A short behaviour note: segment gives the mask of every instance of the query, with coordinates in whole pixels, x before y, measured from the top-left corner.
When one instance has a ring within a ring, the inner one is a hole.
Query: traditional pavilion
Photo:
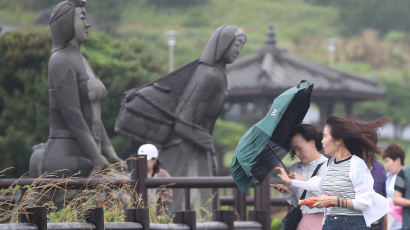
[[[302,80],[307,80],[314,84],[311,101],[317,105],[320,111],[320,118],[319,125],[324,125],[328,116],[332,114],[335,103],[340,103],[344,104],[346,116],[353,116],[352,106],[354,102],[379,99],[385,96],[385,88],[380,85],[376,81],[322,65],[313,63],[288,54],[285,50],[278,48],[276,44],[275,32],[272,24],[268,31],[265,45],[258,51],[253,54],[239,58],[232,64],[227,67],[227,78],[229,91],[229,96],[226,103],[222,117],[228,120],[241,120],[235,115],[245,116],[249,117],[253,116],[254,120],[259,120],[265,115],[274,98],[286,90],[296,85]]]

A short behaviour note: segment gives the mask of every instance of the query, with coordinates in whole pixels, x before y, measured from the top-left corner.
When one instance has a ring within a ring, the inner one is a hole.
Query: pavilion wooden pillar
[[[324,127],[325,124],[328,117],[333,114],[333,112],[334,102],[330,100],[321,100],[316,103],[318,104],[320,111],[320,118],[319,123],[320,127]]]
[[[270,97],[260,97],[262,98],[258,98],[258,100],[254,103],[255,105],[254,110],[258,120],[262,119],[266,114],[269,110],[272,103],[272,98]]]
[[[354,116],[353,111],[353,102],[349,100],[345,101],[344,100],[345,111],[346,117],[350,117],[350,118]]]

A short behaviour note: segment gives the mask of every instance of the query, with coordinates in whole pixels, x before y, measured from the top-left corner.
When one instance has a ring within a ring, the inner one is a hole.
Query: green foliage
[[[45,30],[36,30],[26,29],[18,32],[5,34],[0,37],[0,73],[0,153],[0,168],[4,168],[8,166],[14,166],[15,168],[9,172],[15,175],[20,175],[27,171],[28,159],[31,152],[31,146],[35,143],[46,140],[48,133],[48,119],[47,62],[50,50],[51,41],[50,36]]]
[[[150,52],[145,49],[144,45],[141,41],[134,39],[130,39],[126,42],[115,39],[101,32],[96,31],[92,31],[90,39],[85,45],[82,52],[89,62],[97,76],[98,75],[108,89],[108,96],[104,102],[103,106],[102,119],[106,126],[107,132],[113,135],[113,129],[117,113],[116,115],[113,111],[119,111],[121,101],[124,96],[124,92],[132,88],[138,87],[147,82],[155,79],[160,75],[159,73],[164,72],[161,66],[162,59],[160,60]]]
[[[386,76],[382,75],[381,80],[387,91],[386,94],[386,98],[380,101],[366,102],[356,105],[355,111],[360,117],[369,119],[373,119],[382,116],[387,116],[391,118],[392,122],[395,127],[395,138],[401,138],[404,127],[410,124],[410,108],[406,99],[410,97],[410,84],[408,84],[410,77],[407,73],[403,75],[398,77],[394,77],[394,75],[390,74]]]
[[[37,0],[33,1],[29,0],[22,1],[4,0],[0,0],[0,9],[4,9],[5,11],[0,10],[0,19],[5,19],[0,21],[1,22],[7,22],[11,24],[22,23],[33,23],[39,14],[40,10],[44,9],[48,9],[52,10],[58,3],[64,0]],[[114,32],[118,24],[121,20],[121,16],[122,10],[126,1],[124,0],[118,0],[114,1],[110,0],[100,0],[96,1],[87,1],[87,12],[91,18],[92,26],[96,26],[102,29],[107,32]],[[9,18],[16,17],[9,14],[11,11],[13,15],[14,14],[18,14],[18,21],[14,20],[8,20],[7,15]],[[25,14],[29,13],[30,12],[28,19]],[[23,15],[27,19],[20,19]],[[24,13],[21,16],[20,13]],[[1,15],[4,14],[4,17]]]
[[[248,39],[244,48],[241,52],[241,56],[250,54],[261,48],[266,38],[266,32],[270,23],[274,23],[279,46],[293,48],[293,44],[288,44],[292,41],[298,42],[303,40],[338,35],[338,30],[337,9],[330,7],[313,6],[309,4],[303,4],[300,0],[280,1],[263,0],[256,3],[246,0],[224,1],[216,0],[209,0],[208,3],[184,8],[174,7],[160,10],[142,1],[128,3],[122,14],[121,31],[125,36],[137,36],[153,45],[153,51],[168,59],[165,31],[173,29],[178,31],[177,42],[175,53],[175,67],[180,66],[189,62],[200,56],[209,38],[216,27],[225,24],[239,25],[247,34]]]
[[[209,22],[205,12],[199,7],[194,8],[196,9],[191,9],[187,15],[186,20],[181,24],[185,27],[192,27],[192,28],[208,26]]]
[[[281,219],[275,217],[271,217],[271,228],[269,229],[274,230],[281,230],[282,228],[282,224]]]
[[[124,222],[125,218],[124,208],[122,206],[118,205],[112,205],[112,206],[104,208],[104,221],[107,222]]]
[[[154,205],[149,208],[149,214],[150,222],[152,223],[165,224],[169,224],[173,223],[173,219],[166,215],[157,215],[156,210],[156,206]]]
[[[114,0],[116,1],[108,0],[100,0],[96,1],[87,1],[87,12],[93,19],[97,20],[96,25],[101,28],[108,32],[114,32],[117,26],[121,19],[121,14],[125,0]]]
[[[338,8],[340,12],[340,18],[344,31],[350,34],[356,33],[366,28],[373,28],[384,34],[391,30],[410,31],[410,28],[408,24],[410,17],[408,10],[410,6],[410,1],[406,0],[396,0],[393,2],[389,0],[359,0],[361,1],[353,0],[311,0],[312,3],[323,5],[332,5]]]
[[[78,212],[72,205],[68,204],[69,205],[64,205],[63,207],[59,209],[53,204],[50,208],[50,210],[47,215],[47,222],[55,223],[62,222],[77,222],[77,218]],[[104,211],[104,219],[106,214]]]
[[[392,122],[396,127],[396,128],[400,127],[404,127],[410,123],[410,108],[406,99],[410,97],[410,85],[405,83],[409,83],[410,78],[407,74],[401,81],[386,81],[385,84],[388,91],[387,96],[385,101],[386,103],[387,110],[385,114],[392,118]],[[402,134],[397,134],[400,135]]]
[[[402,31],[393,30],[389,32],[384,36],[384,40],[394,43],[403,42],[407,41],[406,40],[406,33]]]
[[[218,119],[215,126],[213,136],[215,144],[218,150],[219,149],[225,151],[229,150],[233,150],[242,136],[247,130],[248,129],[244,126],[235,122],[225,121],[221,119]]]
[[[193,5],[198,5],[205,4],[209,1],[207,0],[146,0],[146,3],[150,5],[154,6],[158,8],[173,8],[175,7],[186,8]]]

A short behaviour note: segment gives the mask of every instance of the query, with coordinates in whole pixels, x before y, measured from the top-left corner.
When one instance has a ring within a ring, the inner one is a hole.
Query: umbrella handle
[[[270,144],[269,142],[268,145],[268,146],[270,150],[271,150],[273,154],[279,161],[285,170],[288,175],[290,174],[290,172],[279,157],[276,155],[273,149]]]

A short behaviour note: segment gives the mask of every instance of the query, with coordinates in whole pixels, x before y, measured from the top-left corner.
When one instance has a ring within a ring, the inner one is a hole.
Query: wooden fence
[[[0,230],[5,229],[68,229],[117,229],[176,229],[180,230],[185,229],[270,229],[270,206],[287,206],[286,201],[282,198],[270,198],[270,182],[269,178],[259,185],[254,187],[254,197],[247,197],[246,193],[240,193],[231,177],[180,177],[158,178],[147,178],[147,161],[145,156],[139,156],[131,161],[131,177],[127,179],[97,178],[68,178],[64,179],[48,178],[36,179],[32,178],[10,179],[0,179],[0,188],[8,188],[11,186],[23,186],[35,183],[35,185],[64,183],[69,188],[82,188],[85,184],[88,187],[97,185],[101,183],[108,183],[114,186],[120,186],[124,184],[131,184],[135,189],[132,194],[134,201],[138,201],[137,196],[142,196],[143,205],[147,204],[147,189],[163,187],[170,188],[181,188],[185,190],[185,210],[175,213],[173,220],[174,224],[161,224],[149,223],[148,209],[129,209],[125,210],[126,222],[116,223],[104,223],[102,208],[91,209],[86,223],[47,223],[46,214],[46,209],[43,207],[36,207],[29,211],[30,215],[19,215],[19,223],[11,224],[0,224]],[[190,203],[190,188],[212,188],[214,194],[212,202],[213,214],[213,221],[196,223],[196,212],[191,210]],[[233,197],[219,197],[218,192],[219,188],[233,188]],[[220,205],[234,205],[234,211],[220,211]],[[254,210],[250,211],[248,216],[246,212],[246,206],[254,206]],[[235,211],[239,216],[239,221],[234,221]],[[137,207],[136,203],[133,207]]]

